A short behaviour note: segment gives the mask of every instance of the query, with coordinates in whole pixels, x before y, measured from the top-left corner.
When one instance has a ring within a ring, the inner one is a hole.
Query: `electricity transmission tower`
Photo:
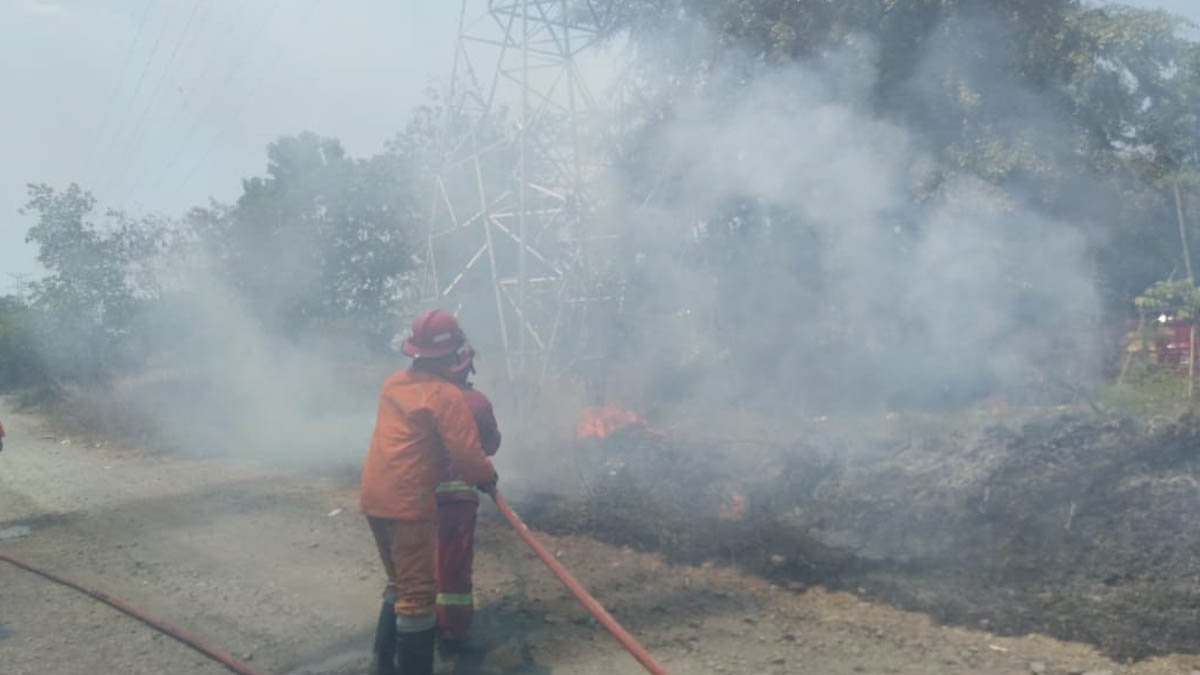
[[[424,302],[466,312],[477,326],[485,316],[495,329],[471,339],[504,356],[506,372],[514,383],[527,386],[554,370],[569,368],[597,355],[596,327],[604,325],[616,299],[599,293],[600,259],[596,249],[608,239],[599,218],[600,203],[590,189],[602,167],[601,143],[607,118],[580,66],[598,51],[609,4],[572,0],[462,0],[452,78],[443,106],[444,117],[437,152],[422,293]]]

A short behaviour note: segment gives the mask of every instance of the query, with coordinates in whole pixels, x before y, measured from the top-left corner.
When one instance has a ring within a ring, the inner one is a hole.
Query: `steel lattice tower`
[[[607,18],[598,6],[577,0],[462,0],[451,84],[440,112],[444,115],[437,153],[428,236],[423,301],[494,319],[495,334],[471,337],[504,354],[509,379],[522,384],[589,356],[589,327],[597,324],[596,245],[607,237],[598,223],[599,204],[589,190],[598,172],[606,117],[582,74],[579,60],[600,41]]]

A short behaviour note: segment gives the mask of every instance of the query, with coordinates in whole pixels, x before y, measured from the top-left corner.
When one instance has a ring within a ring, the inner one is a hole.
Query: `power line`
[[[251,88],[247,95],[241,98],[240,103],[221,126],[211,142],[200,155],[181,182],[175,189],[176,194],[185,188],[208,157],[232,126],[237,122],[249,101],[253,99],[254,94],[260,91],[266,73],[271,72],[278,60],[282,50],[275,50],[270,65],[259,78],[256,86]],[[313,0],[302,19],[300,25],[306,24],[319,0]],[[277,0],[270,13],[281,3]]]
[[[158,175],[155,187],[161,182],[162,176],[172,168],[181,156],[183,151],[195,134],[204,118],[220,95],[222,89],[228,84],[237,68],[244,58],[235,57],[221,82],[209,97],[181,142],[176,145],[176,150]],[[240,2],[227,25],[226,34],[232,36],[243,11],[248,4]],[[243,57],[247,54],[248,50],[243,50],[238,54]],[[253,43],[252,39],[248,45]]]
[[[173,167],[196,129],[219,89],[214,90],[214,94],[207,99],[204,108],[195,105],[211,70],[217,61],[202,53],[199,73],[187,90],[188,95],[181,97],[180,102],[166,120],[183,120],[192,110],[200,110],[199,115],[194,121],[181,143],[179,133],[175,133],[169,125],[164,130],[163,147],[171,146],[174,140],[174,150],[163,168],[156,174],[142,173],[130,193],[130,198],[138,192],[148,175],[156,176],[155,187],[160,182],[163,175]],[[234,45],[233,40],[240,16],[248,3],[238,3],[224,26],[224,30],[218,29],[217,35],[225,38],[222,45],[213,45],[212,49],[208,50],[210,54],[225,54],[231,51],[227,48]]]
[[[127,145],[128,149],[124,156],[131,165],[136,156],[147,128],[145,122],[150,111],[156,102],[169,73],[179,54],[185,46],[189,48],[194,44],[197,33],[191,31],[202,3],[207,2],[207,7],[211,10],[212,0],[196,0],[193,5],[192,13],[180,34],[182,39],[178,39],[166,66],[160,76],[150,98],[134,128],[134,134]],[[125,197],[126,201],[130,195],[126,193]],[[135,187],[137,182],[135,177]]]
[[[92,143],[84,166],[83,177],[90,182],[93,165],[97,157],[97,153],[110,123],[117,95],[121,87],[118,85],[125,79],[122,77],[111,89],[110,95],[104,107],[105,111],[102,123]],[[124,62],[119,70],[121,75],[128,71],[133,59],[136,48],[139,44],[153,4],[153,0],[146,0],[133,37],[127,49]]]
[[[178,162],[201,127],[204,120],[213,109],[238,71],[248,60],[259,44],[259,40],[275,11],[281,3],[277,0],[264,16],[264,20],[259,23],[253,36],[230,64],[220,84],[213,91],[207,102],[162,170],[158,172],[154,186],[155,190],[160,186],[163,178]]]
[[[139,142],[143,134],[145,122],[156,101],[164,83],[174,64],[183,46],[188,40],[193,25],[201,7],[206,0],[194,0],[192,4],[192,10],[179,34],[166,64],[159,75],[149,98],[132,130],[132,134],[125,145],[127,151],[121,154],[124,162],[131,164]],[[111,185],[118,174],[124,175],[127,171],[120,172],[114,170],[109,172],[109,178],[105,186]]]
[[[143,66],[135,87],[123,114],[118,119],[118,124],[114,133],[111,137],[112,143],[107,144],[107,149],[101,153],[101,160],[96,169],[101,171],[108,163],[107,159],[114,150],[113,146],[124,131],[125,123],[141,90],[151,63],[158,50],[174,12],[178,5],[173,3],[171,10],[166,17]]]

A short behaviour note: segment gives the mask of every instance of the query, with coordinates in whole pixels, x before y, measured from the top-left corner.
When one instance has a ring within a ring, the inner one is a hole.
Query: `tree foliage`
[[[348,157],[338,141],[306,133],[279,139],[268,147],[267,175],[243,180],[243,192],[234,205],[214,205],[192,211],[187,218],[208,261],[249,304],[251,309],[272,331],[296,333],[335,326],[366,333],[376,343],[390,336],[396,308],[402,304],[412,285],[414,240],[421,222],[409,164],[395,154],[381,154],[364,160]]]
[[[38,348],[33,319],[33,312],[20,297],[10,295],[0,297],[0,389],[38,385],[45,379],[44,365]]]
[[[366,159],[349,158],[337,141],[307,133],[281,138],[268,147],[266,175],[245,179],[241,196],[232,204],[215,203],[193,209],[180,221],[151,216],[135,218],[117,210],[98,213],[95,197],[75,184],[60,191],[47,185],[31,185],[24,214],[34,220],[28,235],[47,274],[27,287],[28,303],[8,298],[0,309],[0,386],[24,383],[36,377],[96,381],[146,365],[158,355],[180,358],[172,344],[192,340],[184,333],[199,302],[237,302],[227,310],[247,315],[268,335],[291,341],[318,334],[350,337],[371,348],[384,348],[395,330],[396,316],[410,303],[416,266],[414,244],[423,223],[412,161],[399,152],[385,152]]]
[[[119,212],[109,211],[101,223],[95,222],[95,198],[74,184],[61,192],[45,185],[29,185],[29,201],[22,212],[36,219],[26,238],[40,248],[38,258],[49,274],[30,285],[30,296],[40,343],[49,372],[92,380],[137,363],[137,340],[132,330],[142,303],[158,294],[151,268],[163,243],[163,225],[155,218],[134,220]]]
[[[1195,323],[1200,315],[1200,291],[1189,278],[1184,280],[1164,281],[1155,283],[1134,299],[1134,304],[1142,314],[1164,314]]]

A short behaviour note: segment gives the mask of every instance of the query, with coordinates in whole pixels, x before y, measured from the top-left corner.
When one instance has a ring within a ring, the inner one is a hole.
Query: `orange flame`
[[[631,428],[640,428],[648,431],[652,431],[644,420],[634,412],[626,410],[612,404],[608,404],[598,407],[589,407],[584,410],[583,419],[577,429],[576,436],[580,439],[591,438],[602,439],[615,432]]]

